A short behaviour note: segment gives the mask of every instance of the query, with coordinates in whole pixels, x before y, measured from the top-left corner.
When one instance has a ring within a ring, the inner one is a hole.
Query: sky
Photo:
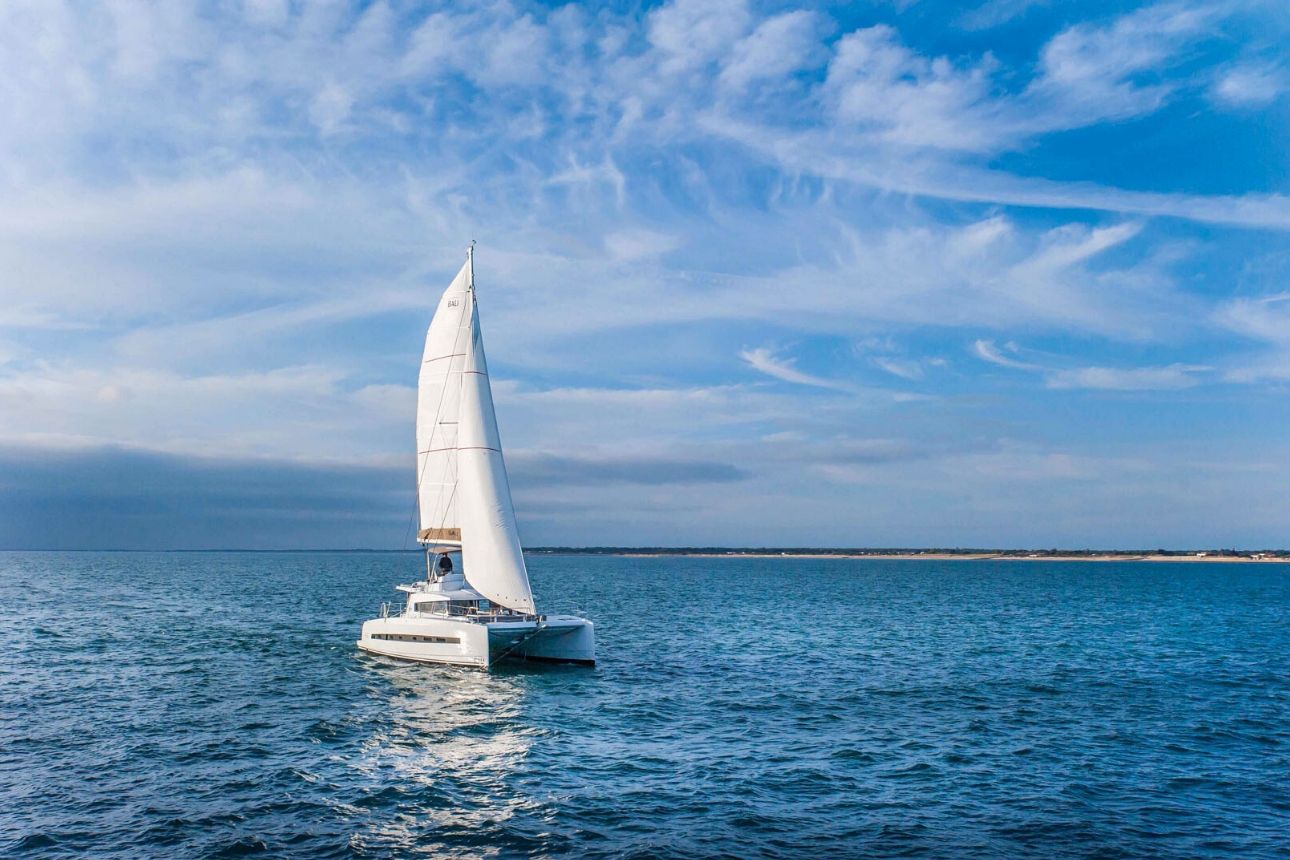
[[[412,545],[415,380],[428,317],[473,239],[481,320],[522,539],[535,545],[1149,547],[1290,547],[1290,23],[1283,2],[962,2],[481,4],[251,0],[84,3],[16,0],[0,11],[0,548],[398,548]]]

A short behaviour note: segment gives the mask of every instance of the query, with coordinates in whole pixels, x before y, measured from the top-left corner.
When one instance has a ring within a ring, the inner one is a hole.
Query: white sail
[[[511,609],[532,613],[535,607],[520,543],[495,415],[479,323],[472,288],[469,347],[462,379],[457,467],[459,472],[458,510],[462,539],[462,556],[465,575],[471,586],[494,602]]]
[[[440,552],[460,546],[461,526],[458,513],[458,465],[459,413],[462,373],[471,344],[472,266],[469,258],[441,298],[427,333],[418,384],[417,429],[417,486],[420,517],[419,540]]]
[[[428,331],[419,382],[417,426],[419,538],[428,551],[425,580],[397,587],[407,596],[404,608],[364,622],[358,646],[366,651],[413,661],[489,668],[504,657],[595,665],[594,625],[586,619],[561,614],[537,615],[520,541],[499,436],[474,293],[472,251],[465,264],[444,294]],[[463,562],[453,570],[428,553],[459,553]]]

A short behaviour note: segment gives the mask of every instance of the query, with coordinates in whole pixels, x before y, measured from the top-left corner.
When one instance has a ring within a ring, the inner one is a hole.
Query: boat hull
[[[364,623],[358,647],[367,652],[409,661],[467,666],[486,669],[503,660],[580,664],[590,666],[595,664],[594,626],[590,621],[573,616],[544,616],[536,620],[484,622],[422,615],[407,615],[369,620]]]

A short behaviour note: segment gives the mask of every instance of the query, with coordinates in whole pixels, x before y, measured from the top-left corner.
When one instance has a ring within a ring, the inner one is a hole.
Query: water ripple
[[[535,557],[531,572],[543,606],[589,606],[598,627],[601,663],[595,670],[507,668],[493,674],[384,662],[354,650],[358,624],[417,567],[416,557],[390,554],[36,554],[0,553],[0,648],[0,855],[43,857],[766,857],[1286,857],[1290,817],[1290,577],[1270,566]],[[821,597],[819,606],[784,603],[784,582]]]

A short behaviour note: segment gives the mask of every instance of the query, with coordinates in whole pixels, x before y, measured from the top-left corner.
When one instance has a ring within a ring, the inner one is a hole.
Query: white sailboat
[[[426,579],[396,588],[407,595],[403,606],[383,605],[381,616],[363,623],[358,647],[369,652],[414,661],[488,667],[502,659],[595,664],[594,624],[577,616],[539,614],[534,603],[518,533],[496,422],[475,297],[472,247],[461,270],[443,294],[428,330],[418,384],[417,445],[418,538],[426,552]]]

